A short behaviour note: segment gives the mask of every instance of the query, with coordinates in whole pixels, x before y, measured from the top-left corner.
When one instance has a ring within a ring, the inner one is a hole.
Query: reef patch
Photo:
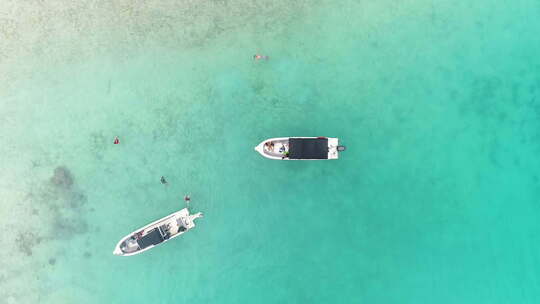
[[[29,257],[33,255],[36,250],[36,246],[43,241],[63,241],[70,240],[79,235],[86,234],[89,230],[89,226],[85,218],[85,212],[89,212],[85,207],[88,200],[86,195],[77,186],[74,175],[68,167],[63,164],[54,168],[52,176],[46,179],[44,183],[34,184],[25,198],[25,204],[29,204],[29,208],[28,213],[34,222],[40,223],[34,227],[26,226],[17,232],[15,241],[17,250],[24,255]],[[49,265],[53,265],[57,262],[55,258],[51,258],[47,260]]]
[[[33,254],[33,248],[41,242],[42,238],[30,231],[31,232],[19,232],[16,239],[16,243],[20,252],[24,253],[27,256],[32,256]]]
[[[69,169],[63,166],[58,166],[60,167],[55,168],[53,176],[50,180],[52,184],[56,186],[57,187],[68,190],[73,186],[74,182],[74,178]]]
[[[88,225],[85,220],[75,214],[73,217],[68,217],[57,214],[53,220],[52,231],[51,239],[64,240],[72,239],[73,237],[77,235],[86,233],[88,230]]]

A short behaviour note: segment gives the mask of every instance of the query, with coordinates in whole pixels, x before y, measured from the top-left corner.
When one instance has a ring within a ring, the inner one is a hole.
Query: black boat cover
[[[163,242],[163,238],[158,228],[154,228],[154,229],[145,235],[141,238],[137,240],[137,242],[140,247],[140,249],[143,249],[152,245],[156,245],[162,242]]]
[[[289,138],[289,159],[328,159],[328,138]]]

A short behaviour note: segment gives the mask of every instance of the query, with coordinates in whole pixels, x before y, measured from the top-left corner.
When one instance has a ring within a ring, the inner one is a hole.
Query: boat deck
[[[328,138],[292,138],[289,140],[290,148],[290,159],[328,159],[328,154],[329,150],[328,145]]]
[[[284,157],[289,151],[289,141],[290,140],[287,139],[283,140],[274,140],[266,142],[263,149],[264,153],[271,156],[276,157]]]
[[[154,246],[167,241],[184,233],[190,229],[195,227],[194,219],[202,217],[204,215],[200,212],[194,214],[190,214],[188,209],[185,208],[181,210],[149,224],[125,237],[118,243],[113,253],[116,255],[128,256],[140,253],[149,249]]]
[[[339,138],[319,137],[281,137],[279,138],[274,138],[266,139],[253,149],[258,152],[263,156],[270,159],[279,160],[314,160],[339,159],[339,151],[344,151],[345,147],[339,145]]]

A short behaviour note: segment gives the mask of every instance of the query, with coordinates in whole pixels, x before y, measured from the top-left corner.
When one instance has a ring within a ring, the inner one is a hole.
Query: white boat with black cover
[[[139,229],[123,238],[119,241],[113,252],[114,255],[125,256],[130,256],[141,253],[158,245],[181,235],[196,226],[194,220],[203,216],[201,212],[190,214],[188,208],[185,208],[180,210]]]
[[[316,137],[283,137],[281,138],[273,138],[265,140],[255,147],[255,150],[265,157],[270,159],[283,160],[314,160],[339,159],[339,152],[346,150],[345,146],[340,146],[338,138]]]

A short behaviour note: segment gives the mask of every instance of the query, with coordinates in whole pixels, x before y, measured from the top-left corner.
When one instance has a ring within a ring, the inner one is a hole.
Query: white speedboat
[[[114,255],[125,256],[130,256],[141,253],[158,245],[181,235],[191,229],[195,227],[194,220],[203,216],[201,212],[190,214],[188,208],[185,208],[180,210],[139,229],[123,238],[118,243],[113,252]]]
[[[340,146],[338,138],[316,137],[283,137],[281,138],[273,138],[265,140],[255,147],[255,150],[265,157],[270,159],[283,160],[311,160],[334,159],[339,159],[339,152],[346,150],[345,146]]]

